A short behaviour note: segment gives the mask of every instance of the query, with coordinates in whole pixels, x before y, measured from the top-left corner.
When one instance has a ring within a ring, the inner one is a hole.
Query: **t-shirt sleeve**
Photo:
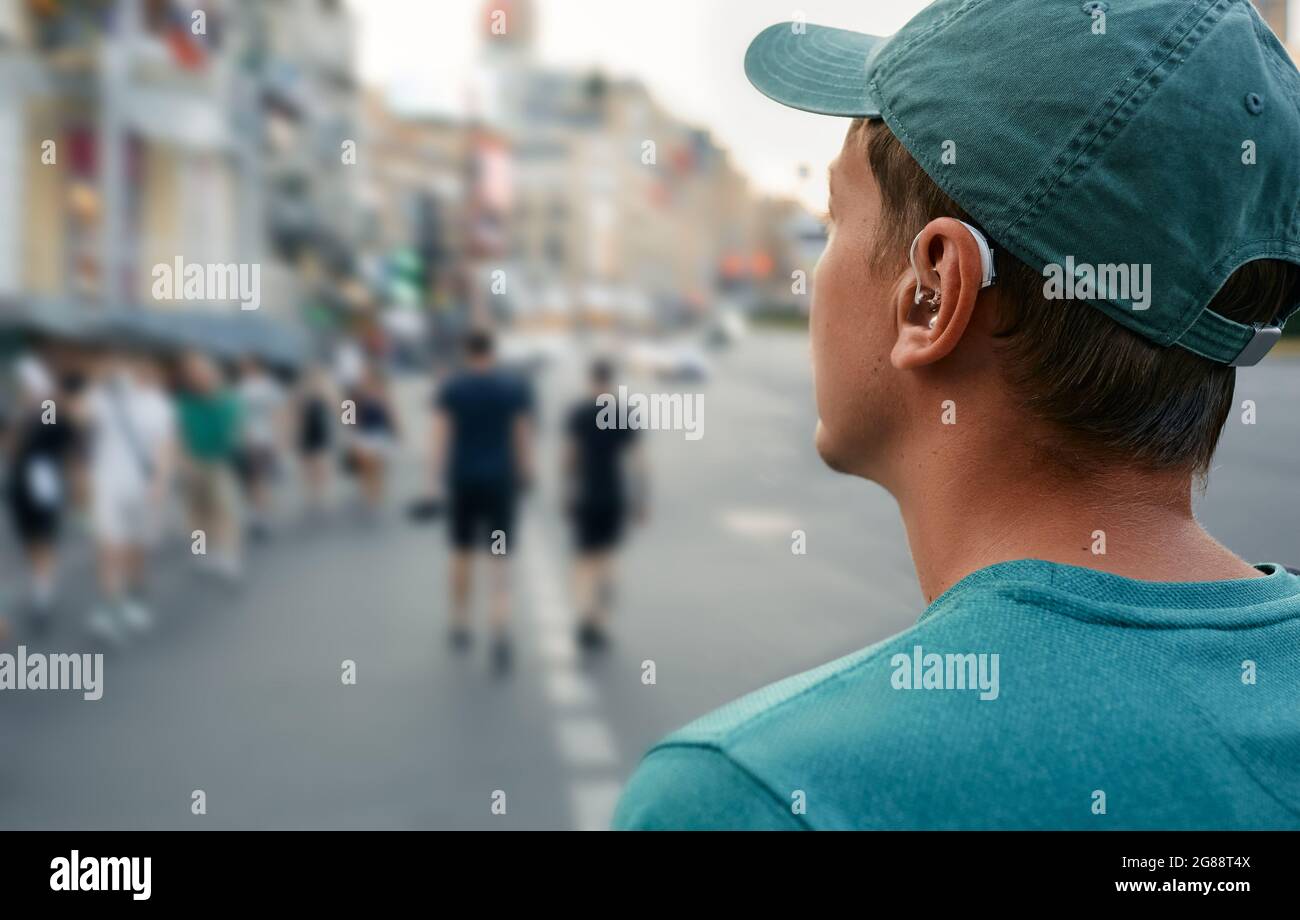
[[[521,381],[518,386],[517,394],[516,413],[530,416],[534,414],[535,408],[535,403],[533,389],[531,385],[528,381]]]
[[[566,433],[573,438],[580,437],[591,423],[592,414],[586,410],[586,404],[577,404],[569,412],[566,424]]]
[[[429,403],[440,412],[445,412],[451,415],[456,412],[456,404],[460,403],[462,389],[460,377],[453,374],[439,384],[433,392],[433,398]]]
[[[653,750],[641,764],[622,793],[613,820],[614,830],[798,830],[804,828],[787,805],[751,774],[722,752],[708,746],[670,746]]]

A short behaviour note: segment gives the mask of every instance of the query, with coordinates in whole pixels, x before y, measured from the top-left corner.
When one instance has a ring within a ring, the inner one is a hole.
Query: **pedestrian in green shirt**
[[[211,462],[233,462],[239,442],[240,426],[240,405],[233,391],[225,387],[208,392],[185,392],[180,398],[179,407],[182,430],[186,447],[193,458]]]
[[[237,397],[227,384],[220,368],[207,356],[191,352],[183,361],[184,388],[179,400],[178,411],[182,440],[186,450],[185,483],[192,528],[203,542],[203,552],[195,555],[210,562],[213,570],[234,581],[242,574],[242,541],[241,502],[235,468],[236,455],[241,439],[241,413]]]
[[[616,828],[1300,828],[1300,579],[1276,563],[1249,564],[1215,541],[1192,516],[1192,490],[1205,476],[1233,400],[1236,368],[1260,361],[1300,298],[1300,73],[1246,0],[1150,0],[1140,3],[939,0],[888,40],[795,22],[770,27],[751,43],[744,66],[757,89],[792,108],[853,119],[829,175],[828,244],[815,273],[810,324],[818,415],[816,449],[833,469],[877,482],[897,499],[927,607],[914,627],[871,648],[754,693],[670,736],[650,752],[622,795]]]

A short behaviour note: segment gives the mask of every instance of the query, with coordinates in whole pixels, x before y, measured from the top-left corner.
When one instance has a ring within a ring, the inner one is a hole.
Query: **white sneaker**
[[[139,603],[129,600],[124,600],[119,608],[121,622],[131,631],[141,633],[148,631],[154,625],[154,616],[146,607]]]
[[[121,645],[124,638],[117,619],[107,607],[98,606],[89,615],[86,626],[88,632],[92,637],[109,645]]]

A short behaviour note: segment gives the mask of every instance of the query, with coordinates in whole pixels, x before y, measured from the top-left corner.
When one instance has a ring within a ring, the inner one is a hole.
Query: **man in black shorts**
[[[465,337],[465,365],[444,382],[435,398],[432,453],[435,484],[445,483],[449,500],[450,534],[453,551],[450,583],[452,607],[451,644],[459,651],[470,646],[469,603],[471,567],[474,550],[487,550],[491,559],[492,585],[489,619],[493,635],[492,659],[495,670],[507,671],[511,657],[509,638],[509,590],[506,562],[517,538],[514,526],[517,495],[531,480],[532,394],[527,383],[504,372],[495,363],[493,339],[487,331],[474,330]]]
[[[607,642],[606,629],[614,595],[614,555],[623,535],[629,513],[639,520],[644,518],[646,491],[645,466],[634,428],[601,424],[605,416],[619,417],[617,411],[602,413],[601,402],[612,400],[614,368],[606,359],[593,362],[589,375],[590,395],[573,406],[566,423],[565,469],[568,487],[567,506],[573,527],[575,552],[574,591],[579,617],[577,636],[580,647],[589,650],[601,649]],[[627,472],[634,473],[630,483]]]

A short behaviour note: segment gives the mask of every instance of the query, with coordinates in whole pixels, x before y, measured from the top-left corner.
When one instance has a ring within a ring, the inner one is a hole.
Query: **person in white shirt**
[[[126,632],[147,630],[153,619],[142,599],[148,557],[161,535],[167,495],[176,464],[175,412],[162,386],[159,366],[149,355],[111,352],[104,360],[99,378],[87,399],[87,415],[91,428],[91,456],[92,526],[98,547],[100,600],[91,613],[87,628],[98,638],[112,643],[121,640]]]
[[[250,535],[257,540],[269,536],[269,521],[271,510],[271,483],[277,471],[281,450],[288,432],[287,399],[284,387],[252,356],[242,361],[237,391],[241,406],[243,424],[240,466],[251,509]]]

